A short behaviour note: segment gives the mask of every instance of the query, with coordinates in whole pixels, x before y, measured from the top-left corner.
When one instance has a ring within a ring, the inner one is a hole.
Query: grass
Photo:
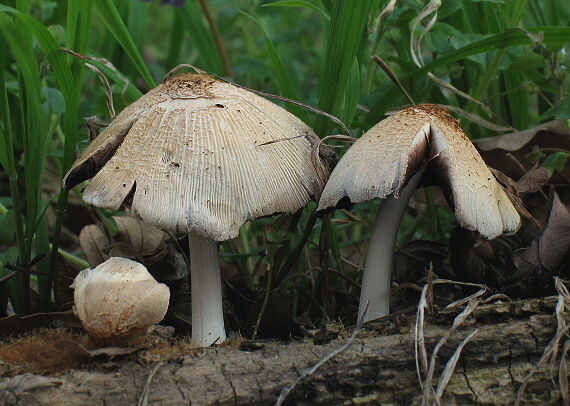
[[[13,0],[0,6],[0,164],[5,171],[0,188],[0,221],[8,225],[1,247],[0,260],[24,267],[39,253],[47,256],[36,265],[40,271],[52,273],[63,232],[67,234],[74,220],[66,215],[69,197],[64,189],[47,196],[45,174],[54,169],[60,179],[74,161],[77,144],[88,136],[79,118],[94,115],[109,118],[105,103],[105,90],[91,70],[85,70],[86,61],[60,51],[60,46],[97,59],[88,61],[101,69],[110,81],[117,112],[161,81],[164,74],[179,63],[189,63],[250,88],[295,99],[337,116],[356,137],[383,118],[387,110],[407,103],[396,87],[369,59],[375,53],[384,59],[417,103],[428,102],[454,106],[476,113],[487,121],[523,130],[537,125],[542,115],[556,105],[555,114],[564,118],[569,104],[561,101],[570,95],[567,76],[570,9],[553,0],[445,1],[437,12],[429,15],[425,21],[434,18],[434,24],[418,44],[424,63],[421,67],[414,64],[409,42],[421,37],[425,24],[414,24],[427,2],[416,0],[402,1],[376,25],[375,19],[388,2],[384,0],[263,1],[255,0],[195,2],[187,0],[179,8],[152,2],[100,0],[53,2]],[[289,295],[289,309],[298,315],[310,312],[329,291],[352,306],[359,292],[339,274],[320,272],[321,277],[290,277],[326,264],[358,284],[361,273],[348,256],[362,252],[370,230],[361,223],[372,224],[378,201],[356,205],[351,219],[339,211],[319,220],[311,214],[315,204],[291,219],[284,238],[272,239],[263,229],[273,221],[265,218],[244,226],[239,239],[222,245],[224,259],[233,260],[261,303],[267,298],[266,281],[253,271],[269,259],[274,272],[270,286]],[[398,245],[423,237],[445,242],[449,236],[453,217],[448,208],[429,205],[430,210],[405,217]],[[30,277],[22,274],[7,283],[13,310],[24,315],[33,311],[30,296]],[[286,103],[285,107],[309,124],[321,138],[343,130],[331,120]],[[37,276],[38,289],[45,309],[52,296],[52,278]],[[489,137],[497,133],[461,118],[472,137]],[[431,73],[458,90],[443,89],[427,76]],[[81,250],[67,240],[64,247],[81,260]],[[49,222],[45,213],[55,214]],[[2,268],[0,276],[10,272]]]

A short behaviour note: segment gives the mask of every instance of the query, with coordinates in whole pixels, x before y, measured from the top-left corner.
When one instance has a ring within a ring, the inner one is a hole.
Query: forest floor
[[[406,405],[437,404],[454,405],[514,405],[519,399],[521,404],[562,405],[568,402],[566,351],[569,347],[566,332],[569,313],[564,308],[564,298],[560,296],[528,300],[486,304],[473,301],[465,306],[437,309],[424,317],[413,314],[396,314],[364,326],[346,328],[336,323],[329,323],[319,331],[308,332],[303,339],[287,341],[248,341],[233,339],[216,348],[195,348],[187,339],[169,335],[168,329],[159,328],[133,349],[112,348],[89,350],[88,338],[67,328],[52,328],[37,330],[20,338],[5,338],[0,349],[0,401],[1,405],[186,405],[260,405],[279,404],[302,405],[354,405],[359,404]],[[52,317],[50,324],[69,325],[70,314]]]

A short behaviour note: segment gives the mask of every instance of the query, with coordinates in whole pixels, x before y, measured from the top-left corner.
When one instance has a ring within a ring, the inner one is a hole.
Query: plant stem
[[[206,0],[199,0],[205,16],[213,36],[224,70],[224,74],[229,77],[232,77],[231,67],[225,48],[222,38],[215,22],[215,20],[210,10]]]
[[[191,271],[192,331],[192,341],[198,346],[208,346],[214,343],[220,343],[226,340],[222,303],[222,291],[217,242],[203,237],[191,231],[188,235],[189,240]]]
[[[391,275],[393,266],[393,258],[395,245],[399,227],[409,201],[426,168],[423,168],[413,176],[402,190],[398,199],[392,196],[383,201],[377,213],[370,240],[363,277],[358,319],[362,319],[365,308],[364,322],[370,321],[389,314],[390,290]]]

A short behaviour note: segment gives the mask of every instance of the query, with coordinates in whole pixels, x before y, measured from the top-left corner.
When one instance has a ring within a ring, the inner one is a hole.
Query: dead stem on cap
[[[184,67],[188,67],[194,69],[196,73],[205,75],[209,74],[205,71],[190,64],[180,64],[178,65],[172,69],[165,75],[164,80],[165,81],[169,80],[177,71]]]
[[[286,102],[303,108],[307,110],[323,116],[331,120],[343,128],[346,134],[350,134],[350,131],[342,121],[336,117],[324,111],[317,108],[298,101],[293,100],[285,97],[263,92],[243,86],[233,82],[231,82],[217,75],[213,74],[213,76],[222,81],[226,83],[230,84],[239,88],[247,90],[258,95]]]

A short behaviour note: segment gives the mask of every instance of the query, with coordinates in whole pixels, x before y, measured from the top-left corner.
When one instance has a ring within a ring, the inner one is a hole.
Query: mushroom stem
[[[214,343],[220,343],[226,340],[222,303],[222,291],[217,242],[191,232],[188,234],[189,240],[191,271],[192,329],[192,341],[197,345],[208,346]]]
[[[359,308],[358,321],[362,318],[364,311],[366,311],[364,322],[370,321],[389,314],[390,288],[394,251],[399,227],[411,196],[422,178],[425,166],[413,176],[402,190],[399,197],[390,196],[383,201],[377,213],[371,236],[364,270]]]

